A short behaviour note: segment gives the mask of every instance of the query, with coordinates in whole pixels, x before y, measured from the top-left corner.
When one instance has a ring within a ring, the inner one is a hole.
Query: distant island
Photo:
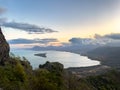
[[[47,58],[46,53],[40,53],[36,54],[33,55],[37,56],[44,57],[46,58],[46,56]]]

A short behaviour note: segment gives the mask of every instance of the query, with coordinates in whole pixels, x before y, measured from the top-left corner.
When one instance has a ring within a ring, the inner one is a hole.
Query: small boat
[[[34,54],[35,56],[46,57],[47,57],[46,54],[47,53],[40,53],[38,54]]]

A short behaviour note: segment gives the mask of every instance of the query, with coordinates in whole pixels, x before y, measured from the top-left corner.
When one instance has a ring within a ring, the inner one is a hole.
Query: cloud
[[[11,45],[20,44],[28,45],[32,45],[33,46],[29,46],[25,47],[28,48],[32,50],[52,50],[65,51],[70,52],[79,53],[83,54],[96,48],[103,46],[114,46],[114,47],[118,46],[116,47],[120,46],[120,41],[119,39],[115,39],[109,38],[106,36],[110,35],[110,34],[102,36],[98,34],[95,34],[95,38],[80,38],[74,37],[70,39],[69,38],[69,43],[62,43],[61,41],[61,45],[55,46],[49,43],[55,43],[59,42],[60,43],[57,39],[52,38],[38,39],[14,39],[9,41],[9,42]]]
[[[103,36],[109,38],[114,39],[120,39],[120,33],[113,33],[111,34]]]
[[[62,43],[61,41],[61,45],[55,46],[50,44],[51,42],[55,43],[53,42],[57,43],[58,42],[60,43],[57,39],[53,38],[37,39],[17,39],[9,40],[9,43],[12,44],[25,44],[30,45],[30,44],[34,45],[32,46],[33,48],[30,47],[30,49],[37,50],[54,50],[65,51],[77,53],[85,53],[94,49],[98,47],[105,46],[107,46],[120,47],[120,39],[117,38],[116,40],[116,38],[114,39],[110,37],[107,36],[112,35],[110,36],[114,35],[112,34],[113,35],[109,34],[102,36],[98,34],[95,34],[95,38],[80,38],[74,37],[70,39],[69,38],[69,43]],[[39,44],[34,44],[34,43],[38,43]],[[115,35],[117,35],[116,33]],[[119,37],[119,34],[118,35]]]
[[[72,38],[68,41],[73,45],[84,46],[85,46],[89,45],[87,46],[97,45],[95,46],[101,45],[105,45],[105,44],[110,42],[110,40],[109,39],[101,38],[97,39],[99,38],[95,39],[87,38],[74,38],[76,37]]]
[[[71,42],[72,44],[76,44],[83,45],[88,44],[92,42],[92,39],[88,38],[74,38],[76,37],[72,38],[68,41]]]
[[[11,44],[31,44],[38,43],[43,44],[47,44],[51,42],[58,42],[58,40],[53,38],[49,38],[41,39],[26,39],[20,38],[18,39],[14,39],[7,41]]]
[[[28,32],[30,34],[41,34],[48,33],[59,32],[52,29],[43,27],[40,27],[36,25],[27,23],[13,22],[8,22],[7,23],[6,18],[2,18],[1,16],[0,21],[0,25],[6,27],[10,28],[17,29]],[[0,7],[0,15],[1,15],[7,10],[5,8]]]
[[[95,33],[94,38],[98,39],[102,38],[102,36],[98,34],[96,34]]]
[[[103,35],[102,37],[101,35],[98,34],[95,34],[94,38],[95,38],[97,41],[100,41],[100,44],[101,42],[104,42],[106,46],[117,46],[118,47],[119,46],[120,47],[120,33],[112,33],[112,34]],[[100,40],[101,40],[101,41]]]
[[[120,33],[110,33],[112,34],[107,34],[102,36],[98,34],[96,34],[95,33],[94,38],[98,39],[102,38],[111,39],[120,39]]]
[[[98,47],[105,46],[114,46],[112,47],[120,46],[120,36],[119,38],[120,34],[118,33],[114,34],[109,34],[102,36],[98,34],[95,34],[94,38],[93,39],[91,38],[77,38],[75,37],[70,39],[69,41],[71,45],[70,46],[69,51],[71,48],[73,52],[74,50],[74,52],[78,50],[80,51],[78,52],[83,52],[88,51],[94,49]],[[68,47],[67,45],[66,47]]]
[[[36,25],[25,23],[11,22],[6,22],[2,24],[2,26],[10,28],[17,29],[28,32],[30,34],[40,34],[49,33],[58,32],[54,30],[49,28],[40,27]]]

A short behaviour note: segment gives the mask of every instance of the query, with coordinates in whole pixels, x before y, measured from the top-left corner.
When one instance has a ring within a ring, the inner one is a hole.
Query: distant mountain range
[[[48,46],[44,47],[38,46],[33,46],[35,47],[29,49],[33,50],[37,50],[36,51],[42,50],[40,51],[47,50],[52,50],[63,51],[75,53],[80,54],[86,53],[87,52],[93,50],[99,46],[93,45],[91,45],[87,46],[89,45],[80,46],[78,45],[74,46],[70,45],[71,46]]]

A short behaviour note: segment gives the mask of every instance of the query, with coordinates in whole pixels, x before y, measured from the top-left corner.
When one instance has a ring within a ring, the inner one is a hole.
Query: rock
[[[6,40],[2,32],[1,27],[0,30],[0,65],[4,65],[5,61],[9,59],[9,53],[10,49],[9,45]]]

